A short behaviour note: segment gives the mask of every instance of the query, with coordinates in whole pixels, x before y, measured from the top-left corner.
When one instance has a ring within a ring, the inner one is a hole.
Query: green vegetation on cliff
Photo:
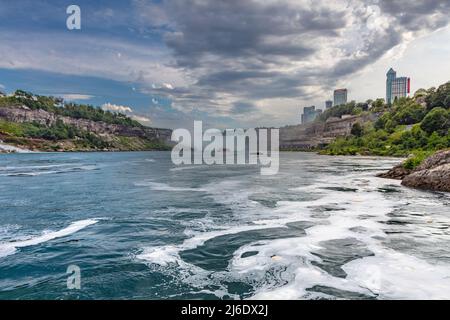
[[[407,166],[414,167],[423,159],[434,151],[450,147],[450,81],[437,89],[433,88],[426,90],[418,90],[413,98],[402,98],[395,101],[392,106],[381,104],[379,99],[374,106],[373,102],[370,112],[379,112],[381,115],[375,123],[369,122],[362,125],[355,125],[350,136],[343,138],[338,138],[320,153],[332,155],[354,155],[407,156],[412,154],[416,155],[407,161]],[[339,114],[343,109],[348,108],[355,114],[356,105],[351,109],[348,104],[327,110],[322,116],[322,120],[331,114]]]
[[[24,105],[33,110],[41,109],[55,114],[61,116],[71,117],[77,119],[85,119],[95,121],[101,121],[110,124],[115,124],[136,127],[142,127],[142,124],[120,113],[113,113],[109,111],[105,111],[100,108],[89,105],[69,103],[63,103],[62,99],[53,97],[34,95],[32,93],[20,90],[17,90],[12,96],[0,97],[0,107],[20,106]]]
[[[77,128],[73,126],[64,124],[62,121],[57,121],[54,125],[46,126],[36,123],[17,123],[0,120],[0,134],[3,134],[3,141],[15,144],[26,143],[27,139],[35,139],[46,140],[50,142],[55,142],[67,140],[76,140],[75,145],[83,149],[106,149],[112,147],[111,143],[104,140],[94,134]],[[51,149],[58,149],[57,144],[53,144],[48,147]]]
[[[70,103],[64,104],[62,99],[43,96],[37,96],[25,91],[17,90],[13,95],[0,97],[0,108],[10,108],[13,115],[16,110],[24,110],[23,105],[31,111],[36,110],[43,110],[52,116],[48,118],[41,118],[36,122],[34,117],[27,121],[16,117],[8,117],[8,112],[3,112],[5,116],[0,118],[0,141],[23,148],[42,151],[81,151],[104,150],[122,151],[153,150],[168,150],[169,146],[162,140],[151,133],[147,133],[145,126],[123,114],[106,111],[92,106]],[[108,126],[115,125],[126,129],[119,129],[119,133],[112,134],[117,130],[110,131],[102,129],[102,125],[95,125],[96,122],[106,123]],[[86,130],[86,123],[91,123],[88,127],[95,126],[98,130],[90,131]],[[67,121],[62,121],[69,118],[73,120]],[[127,133],[132,132],[131,136]]]

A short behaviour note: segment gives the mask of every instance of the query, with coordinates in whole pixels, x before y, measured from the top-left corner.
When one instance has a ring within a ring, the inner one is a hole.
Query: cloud
[[[377,2],[383,13],[384,14],[394,17],[397,27],[400,27],[410,31],[433,30],[446,26],[449,19],[448,14],[450,10],[450,1],[432,0],[412,1],[404,0],[398,0],[394,1],[386,0],[382,0]]]
[[[130,117],[133,118],[131,119],[138,121],[138,122],[142,122],[146,124],[148,124],[152,122],[150,118],[142,116],[134,115]]]
[[[90,33],[91,28],[82,34],[31,29],[26,33],[19,29],[0,33],[0,68],[17,69],[37,69],[65,74],[100,77],[128,83],[139,90],[162,101],[170,101],[170,112],[179,118],[185,115],[208,118],[212,122],[227,118],[244,123],[258,121],[267,124],[289,122],[293,118],[287,114],[310,101],[323,101],[329,98],[334,87],[348,84],[353,77],[387,55],[400,56],[407,43],[449,24],[450,2],[437,0],[396,0],[314,0],[229,0],[225,1],[171,0],[167,1],[133,0],[130,8],[111,2],[106,9],[99,5],[86,17],[85,26],[93,25],[99,33]],[[12,4],[0,11],[0,19],[18,12],[18,21],[28,10],[16,10],[20,6]],[[55,11],[57,6],[48,4],[38,8],[37,16],[45,17],[44,11]],[[116,30],[128,30],[121,34]],[[157,116],[150,114],[156,122]]]
[[[106,111],[116,112],[121,113],[132,113],[133,111],[133,109],[127,106],[113,104],[109,103],[106,103],[102,105],[102,109]]]
[[[12,30],[6,33],[0,33],[0,68],[11,69],[30,69],[69,75],[100,77],[125,82],[148,84],[155,83],[159,86],[166,84],[173,86],[186,85],[182,71],[170,65],[168,49],[160,45],[133,42],[126,38],[112,39],[108,37],[94,35],[68,34],[64,32],[47,31],[44,35],[41,31],[32,29],[25,33],[20,31]],[[116,52],[126,53],[126,60],[123,53],[120,59]]]
[[[135,111],[130,107],[122,105],[118,105],[109,103],[106,103],[102,105],[102,109],[106,111],[108,111],[126,114],[132,119],[145,124],[147,125],[152,123],[152,120],[148,117],[141,115],[137,115],[135,114],[129,115]]]
[[[165,83],[161,84],[164,85],[162,86],[170,90],[172,90],[175,88],[169,83]]]
[[[233,106],[232,112],[238,114],[245,114],[253,112],[255,112],[257,109],[254,105],[248,102],[237,102],[239,103],[235,103]]]
[[[165,17],[174,28],[164,34],[165,43],[173,52],[176,64],[180,70],[185,70],[192,82],[189,86],[169,91],[164,88],[149,88],[149,93],[164,95],[173,100],[176,109],[186,112],[197,110],[208,112],[211,116],[228,116],[238,118],[238,113],[249,111],[247,101],[280,101],[287,98],[286,105],[311,99],[325,99],[334,87],[412,39],[447,25],[450,5],[437,0],[423,1],[370,1],[353,0],[339,1],[286,1],[213,1],[173,0],[164,3]]]
[[[65,100],[71,101],[78,100],[88,100],[94,97],[95,96],[83,94],[66,94],[60,95],[56,94],[56,96],[59,96]]]

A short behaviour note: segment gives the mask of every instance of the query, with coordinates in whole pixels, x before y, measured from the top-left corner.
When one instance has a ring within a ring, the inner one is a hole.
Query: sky
[[[107,110],[124,113],[146,125],[176,129],[191,127],[194,120],[202,120],[207,127],[226,128],[291,125],[299,123],[303,107],[311,105],[324,108],[325,100],[331,99],[335,88],[349,88],[349,100],[364,101],[385,96],[385,74],[390,67],[396,69],[398,76],[410,76],[413,90],[435,86],[450,81],[450,1],[426,0],[336,0],[117,0],[53,0],[0,0],[0,90],[10,93],[20,88],[37,94],[59,96],[72,101],[100,106]],[[81,10],[81,30],[69,30],[66,25],[68,5],[77,4]]]

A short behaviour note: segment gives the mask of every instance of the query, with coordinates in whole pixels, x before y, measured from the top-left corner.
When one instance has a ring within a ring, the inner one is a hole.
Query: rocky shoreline
[[[413,188],[436,191],[450,192],[450,150],[444,150],[437,152],[428,158],[415,169],[411,170],[404,168],[403,164],[400,164],[389,171],[381,174],[377,177],[392,179],[402,180],[402,185]]]
[[[4,144],[2,140],[0,140],[0,154],[3,153],[28,153],[33,152],[27,149],[24,149],[9,145],[5,144]]]

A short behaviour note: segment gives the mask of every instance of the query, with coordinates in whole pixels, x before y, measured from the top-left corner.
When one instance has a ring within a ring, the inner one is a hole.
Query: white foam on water
[[[20,177],[20,176],[27,177],[31,177],[44,175],[53,174],[64,172],[65,171],[58,171],[50,170],[52,171],[47,171],[29,172],[17,172],[4,174],[0,174],[0,176],[8,176],[15,177],[13,176]]]
[[[209,166],[206,165],[182,165],[170,169],[170,171],[174,172],[187,170],[200,169],[201,169]]]
[[[311,211],[305,211],[305,206],[312,208],[317,205],[336,205],[345,210],[329,211],[330,218],[322,219],[324,223],[306,229],[307,237],[263,241],[242,247],[235,254],[231,264],[233,270],[242,274],[263,273],[277,265],[285,266],[294,279],[283,285],[273,283],[259,288],[253,298],[260,299],[296,299],[307,298],[312,295],[307,289],[316,286],[332,287],[340,290],[349,291],[374,297],[388,299],[450,299],[450,264],[435,265],[419,258],[387,248],[383,242],[387,235],[384,231],[387,225],[383,224],[390,218],[386,215],[393,211],[394,207],[405,203],[397,203],[387,199],[375,190],[392,182],[371,177],[368,184],[360,178],[353,176],[350,180],[346,178],[338,182],[340,187],[358,186],[358,193],[331,191],[322,198],[307,203],[297,202],[293,203],[283,202],[278,210],[294,213],[296,208],[300,213],[295,218],[312,221]],[[353,238],[363,243],[375,255],[354,260],[341,267],[347,274],[346,278],[335,277],[316,266],[312,262],[321,262],[320,258],[311,254],[319,249],[324,241],[330,241],[348,238]],[[258,254],[241,259],[242,253],[256,250]]]
[[[414,299],[423,300],[450,299],[450,269],[449,265],[432,264],[428,262],[418,258],[392,250],[380,250],[373,256],[351,261],[343,266],[344,271],[348,274],[348,278],[376,294],[382,299]]]
[[[389,236],[385,231],[393,226],[387,224],[396,208],[403,208],[412,201],[407,189],[400,187],[400,182],[373,177],[374,172],[361,170],[344,176],[323,178],[309,185],[291,189],[301,193],[312,194],[319,199],[310,201],[278,201],[276,208],[265,208],[255,201],[251,201],[249,197],[260,190],[249,188],[236,178],[206,185],[202,188],[218,203],[223,204],[232,209],[234,215],[241,214],[241,220],[211,226],[214,220],[198,219],[206,224],[205,232],[188,229],[184,233],[189,237],[182,244],[144,248],[137,258],[150,265],[156,265],[173,274],[181,280],[198,288],[203,288],[213,283],[219,285],[222,280],[235,280],[255,284],[255,293],[252,298],[261,299],[283,299],[334,298],[328,294],[307,290],[317,286],[329,287],[369,297],[391,299],[450,298],[450,264],[436,264],[406,253],[396,251],[386,246]],[[235,253],[226,271],[211,272],[183,261],[180,256],[181,251],[197,248],[209,240],[220,236],[254,230],[278,227],[285,227],[289,222],[309,221],[314,225],[305,229],[306,235],[296,238],[257,241],[239,248]],[[375,255],[352,260],[341,267],[348,275],[344,278],[334,276],[316,265],[324,262],[315,253],[325,249],[323,243],[352,238]],[[443,229],[433,230],[445,225],[450,219],[440,215],[430,223],[425,214],[423,224],[412,226],[407,236],[423,238],[427,241],[448,236]],[[395,186],[401,193],[393,197],[387,196],[379,189]],[[425,202],[436,208],[443,205],[441,201],[424,198]],[[161,184],[151,186],[169,191],[173,188]],[[251,251],[258,253],[242,258],[242,254]],[[376,159],[372,162],[375,168]]]
[[[248,231],[266,229],[267,225],[254,225],[250,226],[238,226],[215,231],[203,232],[196,232],[187,230],[186,233],[192,236],[179,245],[168,245],[156,247],[147,247],[143,249],[142,253],[137,255],[136,258],[154,264],[165,266],[171,263],[185,264],[178,254],[182,251],[196,248],[202,245],[209,240],[218,237]],[[282,225],[276,225],[281,227]]]
[[[150,181],[147,181],[143,182],[139,182],[134,184],[135,186],[144,187],[148,187],[152,190],[159,191],[165,191],[184,192],[188,191],[201,192],[205,191],[204,189],[200,188],[177,187],[173,187],[165,183],[161,183]]]
[[[98,219],[89,219],[85,220],[77,221],[72,223],[67,227],[58,231],[49,231],[43,232],[41,236],[33,237],[29,239],[23,239],[15,241],[0,243],[0,257],[4,257],[8,255],[14,254],[18,248],[20,248],[37,245],[52,240],[70,235],[98,222]]]
[[[45,175],[54,174],[67,173],[79,171],[89,171],[98,169],[96,165],[84,165],[74,166],[70,167],[69,165],[49,165],[47,166],[39,166],[17,167],[8,167],[0,168],[0,172],[1,171],[7,172],[0,174],[0,176],[4,176],[31,177]],[[56,168],[61,168],[57,170],[40,170],[43,169],[53,169]],[[19,171],[17,170],[27,169],[32,171]]]
[[[0,167],[0,171],[18,170],[31,169],[45,169],[59,167],[72,166],[77,164],[75,163],[66,164],[61,164],[45,165],[25,166],[10,166]]]
[[[178,255],[179,251],[179,248],[172,246],[164,246],[160,247],[149,247],[144,249],[140,254],[136,256],[136,258],[142,260],[162,266],[166,266],[171,263],[175,263],[180,260]]]
[[[267,225],[246,225],[242,226],[223,226],[223,229],[204,232],[193,231],[192,229],[186,229],[185,234],[190,237],[178,245],[170,245],[150,247],[145,247],[135,258],[146,264],[151,268],[165,274],[170,274],[180,281],[200,290],[196,293],[202,292],[206,293],[203,289],[212,285],[220,287],[222,290],[208,291],[208,293],[213,294],[221,299],[226,295],[231,298],[238,299],[239,297],[235,294],[228,293],[227,286],[222,283],[226,280],[231,281],[235,280],[234,275],[226,271],[216,271],[212,272],[187,262],[181,258],[180,253],[186,250],[194,249],[202,245],[207,241],[222,236],[236,234],[247,231],[267,229]],[[207,229],[217,229],[221,226],[210,225]],[[277,224],[278,227],[285,227],[281,224]],[[239,275],[237,280],[241,280]]]

